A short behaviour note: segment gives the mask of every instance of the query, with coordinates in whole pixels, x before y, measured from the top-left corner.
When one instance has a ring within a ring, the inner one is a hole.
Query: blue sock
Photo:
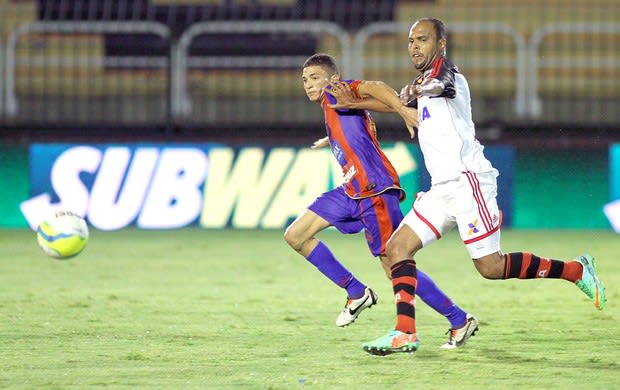
[[[416,294],[421,300],[448,319],[452,329],[462,327],[466,321],[466,313],[451,300],[434,282],[431,278],[419,269],[417,269],[417,283]]]
[[[335,257],[329,249],[324,243],[320,242],[319,243],[306,259],[311,263],[322,273],[334,283],[340,287],[346,289],[349,298],[360,298],[364,294],[366,286],[357,280]]]

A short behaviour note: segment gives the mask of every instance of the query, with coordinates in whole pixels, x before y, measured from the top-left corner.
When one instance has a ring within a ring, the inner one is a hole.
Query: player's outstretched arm
[[[418,125],[417,109],[408,107],[402,103],[398,93],[395,90],[385,83],[381,81],[365,81],[359,85],[358,90],[359,94],[363,97],[370,97],[375,99],[390,107],[395,112],[401,116],[405,122],[411,138],[415,138],[415,129]]]
[[[328,105],[330,108],[339,109],[343,108],[350,109],[357,109],[381,112],[395,112],[392,108],[372,97],[360,98],[355,95],[349,83],[338,81],[330,81],[329,84],[330,88],[326,88],[325,92],[331,95],[336,99],[336,103]]]

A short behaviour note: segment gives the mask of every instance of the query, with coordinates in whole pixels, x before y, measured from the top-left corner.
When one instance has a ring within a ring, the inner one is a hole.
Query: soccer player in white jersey
[[[418,250],[441,238],[447,232],[456,226],[477,271],[486,279],[523,279],[546,278],[563,279],[576,284],[594,303],[595,307],[602,310],[606,302],[604,286],[597,276],[592,256],[583,255],[569,261],[556,260],[538,256],[528,252],[502,253],[500,246],[501,213],[496,202],[498,172],[484,156],[483,147],[475,138],[475,127],[472,120],[469,89],[466,79],[446,57],[446,28],[441,20],[424,17],[413,24],[408,35],[408,52],[415,67],[420,73],[413,84],[403,87],[399,99],[390,97],[380,101],[392,107],[397,103],[418,108],[418,138],[427,168],[431,176],[431,188],[426,192],[418,194],[410,211],[387,243],[388,266],[390,266],[397,311],[396,327],[383,336],[362,346],[369,354],[382,355],[398,352],[414,352],[420,347],[416,333],[415,312],[416,265],[414,257]]]

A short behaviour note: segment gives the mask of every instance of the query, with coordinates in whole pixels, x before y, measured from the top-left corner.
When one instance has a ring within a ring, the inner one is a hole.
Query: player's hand
[[[403,87],[399,95],[402,104],[406,106],[409,106],[412,100],[417,99],[417,98],[419,94],[419,90],[417,85],[413,84],[408,84]]]
[[[350,84],[342,81],[328,81],[328,85],[330,88],[325,87],[324,90],[327,93],[333,96],[336,100],[336,104],[330,104],[329,107],[334,109],[343,108],[353,108],[353,104],[360,100],[353,94]]]
[[[415,136],[415,130],[418,126],[419,123],[418,118],[418,109],[403,106],[399,111],[399,114],[403,119],[410,134],[410,138],[413,139]]]
[[[408,124],[406,124],[406,126],[410,135],[410,138],[413,139],[415,138],[415,132],[416,128]]]
[[[311,149],[317,149],[329,146],[329,141],[328,137],[324,137],[324,138],[319,139],[314,142],[311,147]]]

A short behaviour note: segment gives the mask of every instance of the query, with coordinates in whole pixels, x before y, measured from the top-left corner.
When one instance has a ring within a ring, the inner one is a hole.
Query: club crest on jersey
[[[425,106],[424,106],[421,111],[421,115],[420,122],[425,121],[423,120],[428,119],[431,117],[427,107]]]

